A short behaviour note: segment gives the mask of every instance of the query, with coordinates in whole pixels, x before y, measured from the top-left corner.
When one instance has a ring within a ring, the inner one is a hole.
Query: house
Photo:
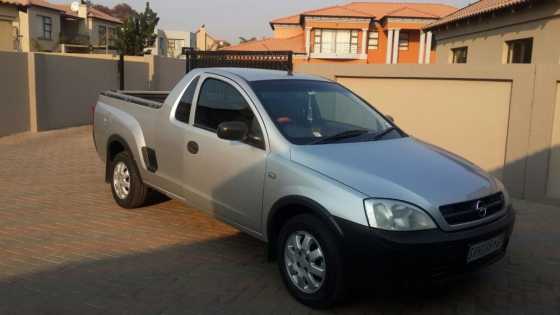
[[[196,40],[196,45],[195,49],[202,51],[214,51],[226,47],[230,45],[227,41],[217,39],[210,35],[206,28],[204,24],[195,32]]]
[[[19,35],[17,31],[19,28],[18,9],[20,5],[19,1],[0,0],[0,50],[15,50],[19,49],[17,39]]]
[[[0,0],[0,49],[26,52],[33,51],[62,52],[67,47],[76,46],[87,47],[100,47],[109,48],[114,29],[123,23],[118,19],[79,2],[72,3],[72,5],[56,4],[41,0]]]
[[[123,24],[121,20],[108,14],[82,3],[75,2],[70,5],[55,5],[64,11],[61,15],[61,34],[60,43],[62,45],[61,51],[68,51],[68,49],[73,47],[78,48],[88,46],[98,49],[107,50],[111,48],[115,34],[115,30]]]
[[[437,39],[437,47],[436,52],[438,63],[498,64],[521,63],[535,63],[556,64],[560,63],[560,0],[481,0],[466,7],[428,26],[426,30],[433,32]]]
[[[155,45],[151,50],[151,54],[155,55],[164,56],[172,58],[181,58],[183,48],[191,48],[196,46],[196,37],[195,33],[191,32],[178,31],[164,30],[158,29],[156,33],[157,37],[154,44]]]
[[[294,62],[338,62],[395,64],[400,63],[433,63],[432,36],[430,31],[424,32],[424,27],[455,11],[456,8],[448,5],[431,3],[361,2],[354,2],[346,4],[333,6],[304,12],[295,15],[279,18],[269,22],[273,32],[273,37],[228,47],[228,50],[294,51],[295,55]]]
[[[186,58],[183,54],[183,48],[189,48],[202,51],[213,51],[230,45],[225,41],[216,39],[208,33],[208,32],[204,24],[195,32],[174,31],[157,29],[157,37],[153,47],[147,49],[145,50],[154,55],[164,56],[172,58]]]

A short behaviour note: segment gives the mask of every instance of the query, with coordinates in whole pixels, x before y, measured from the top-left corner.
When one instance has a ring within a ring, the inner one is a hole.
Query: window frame
[[[400,31],[399,34],[398,50],[401,51],[409,51],[410,49],[410,33],[407,31]],[[407,36],[402,36],[405,35]]]
[[[41,24],[40,37],[37,39],[52,41],[53,39],[53,24],[52,22],[53,20],[51,16],[41,15],[36,15],[40,18]],[[47,27],[48,25],[48,29],[47,31]]]
[[[323,54],[346,55],[355,55],[359,54],[359,35],[360,31],[356,29],[338,29],[322,28],[318,28],[313,30],[314,31],[313,42],[313,49],[312,53],[317,54]],[[339,32],[348,32],[349,38],[348,43],[348,51],[342,52],[337,51],[338,42],[337,38]],[[334,40],[331,44],[334,51],[324,51],[323,47],[324,41],[323,35],[325,32],[323,31],[334,32]]]
[[[115,31],[116,31],[115,27],[109,27],[107,28],[108,40],[107,38],[109,47],[114,46],[115,38]]]
[[[505,41],[505,45],[506,51],[505,58],[506,56],[505,63],[508,64],[532,64],[533,62],[534,39],[533,37],[527,37],[525,38],[521,38]],[[519,43],[526,44],[526,43],[530,43],[529,59],[529,63],[524,61],[527,56],[526,55],[528,53],[524,49],[525,55],[526,56],[522,56],[523,61],[519,62],[513,62],[513,59],[514,45]]]
[[[198,92],[201,75],[195,75],[186,85],[182,90],[179,96],[173,105],[171,112],[170,110],[171,115],[170,120],[176,124],[183,126],[188,125],[192,125],[193,122],[191,120],[193,114],[192,111],[195,101],[198,96]],[[177,119],[177,112],[182,99],[185,94],[189,88],[192,84],[196,84],[194,86],[195,90],[193,94],[193,97],[189,111],[188,118],[186,122]]]
[[[199,103],[201,89],[206,81],[210,79],[221,81],[229,85],[235,89],[247,103],[258,123],[262,134],[262,143],[253,143],[246,141],[241,141],[240,143],[256,148],[267,151],[269,151],[267,130],[264,123],[264,120],[260,113],[257,109],[252,99],[249,97],[247,92],[236,82],[224,76],[214,74],[206,73],[199,76],[199,80],[197,86],[194,96],[193,103],[191,106],[190,125],[198,130],[216,135],[217,138],[217,131],[207,127],[196,124],[196,113]]]
[[[379,48],[379,31],[375,30],[371,30],[373,31],[368,31],[368,35],[367,50],[378,50]],[[375,40],[375,44],[373,46],[372,41]],[[374,36],[371,35],[376,35]]]
[[[97,25],[98,41],[98,45],[100,46],[104,46],[108,45],[108,29],[107,25],[101,24],[99,25]],[[103,28],[105,32],[101,33],[101,31]]]
[[[313,33],[314,35],[314,39],[313,52],[316,53],[321,53],[322,47],[322,29],[314,29]],[[319,51],[316,51],[317,47],[319,48]]]
[[[456,47],[451,49],[451,54],[452,52],[451,59],[451,63],[454,64],[464,64],[468,63],[468,46],[462,46],[460,47]],[[465,50],[464,61],[465,62],[458,62],[457,58],[458,52]]]

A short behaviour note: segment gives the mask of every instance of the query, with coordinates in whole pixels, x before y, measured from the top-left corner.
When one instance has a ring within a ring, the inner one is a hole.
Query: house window
[[[400,32],[399,37],[399,50],[405,51],[409,50],[409,33],[405,32]]]
[[[532,58],[533,38],[526,38],[524,39],[514,40],[506,42],[508,51],[507,58],[507,63],[510,64],[523,63],[527,64],[532,62]]]
[[[177,57],[181,55],[182,49],[185,45],[185,40],[179,39],[168,39],[167,42],[167,56],[170,57]]]
[[[114,47],[115,41],[115,28],[109,27],[108,30],[108,35],[109,45],[113,45]]]
[[[379,32],[376,31],[372,31],[368,33],[368,50],[374,50],[378,49],[379,43]]]
[[[52,18],[47,16],[43,16],[39,15],[38,17],[39,17],[41,25],[41,29],[40,38],[38,39],[47,40],[52,40]]]
[[[322,34],[321,29],[316,29],[314,32],[314,51],[316,52],[320,52],[321,42],[321,36]]]
[[[101,46],[105,46],[107,43],[107,27],[103,25],[99,25],[98,28],[98,44]]]
[[[168,39],[168,50],[169,54],[172,54],[175,50],[176,49],[175,40],[170,39],[169,41]]]
[[[357,54],[358,48],[358,30],[339,30],[319,29],[314,32],[314,53],[341,54]]]
[[[456,64],[463,63],[467,63],[468,47],[460,47],[456,48],[453,48],[452,51],[452,63]]]

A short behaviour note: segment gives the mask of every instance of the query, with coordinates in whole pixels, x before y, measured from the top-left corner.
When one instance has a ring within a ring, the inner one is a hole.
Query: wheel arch
[[[113,134],[108,138],[107,143],[105,173],[105,180],[108,184],[110,181],[110,173],[111,163],[116,155],[121,152],[126,151],[130,153],[133,160],[135,159],[126,140],[117,134]]]
[[[274,203],[269,213],[267,220],[267,230],[266,228],[268,258],[271,260],[275,259],[275,249],[278,235],[284,223],[288,221],[291,218],[300,214],[308,213],[314,215],[327,224],[327,225],[338,238],[342,238],[344,233],[328,210],[319,203],[307,197],[296,195],[289,195],[281,198]]]

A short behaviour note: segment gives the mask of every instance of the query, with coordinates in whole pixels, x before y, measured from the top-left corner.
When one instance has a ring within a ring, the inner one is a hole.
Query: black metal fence
[[[184,48],[183,52],[186,56],[186,73],[196,68],[219,67],[232,67],[255,68],[287,71],[291,73],[293,69],[293,52],[289,51],[195,51]]]

